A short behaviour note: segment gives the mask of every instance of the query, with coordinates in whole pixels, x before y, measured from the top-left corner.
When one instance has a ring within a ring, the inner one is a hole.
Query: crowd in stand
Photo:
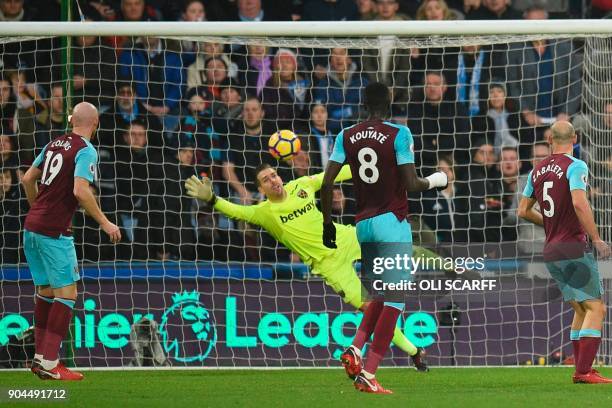
[[[337,131],[367,116],[361,107],[363,86],[372,81],[383,81],[393,89],[392,121],[408,125],[414,137],[417,169],[424,177],[438,169],[447,173],[450,183],[444,191],[430,191],[410,200],[415,242],[435,246],[440,243],[513,242],[517,254],[532,254],[542,242],[543,231],[518,221],[515,212],[530,167],[550,153],[545,134],[554,120],[581,118],[581,44],[573,40],[550,40],[437,48],[396,47],[394,39],[379,38],[379,47],[371,49],[308,49],[163,39],[162,38],[74,37],[72,44],[72,102],[86,100],[99,107],[102,121],[95,141],[100,160],[95,190],[104,209],[123,230],[124,242],[115,247],[107,243],[91,219],[80,213],[73,222],[82,260],[151,259],[266,261],[286,261],[293,258],[266,235],[221,216],[185,196],[183,182],[194,173],[212,177],[217,194],[243,204],[252,204],[262,199],[255,184],[254,168],[264,161],[276,166],[284,181],[322,171],[328,161]],[[610,2],[596,1],[585,11],[581,1],[573,1],[562,11],[558,1],[460,0],[299,0],[293,1],[233,0],[84,0],[80,2],[86,21],[212,21],[530,19],[604,16],[612,9]],[[59,38],[0,44],[0,217],[2,223],[0,264],[24,261],[19,249],[22,223],[28,207],[18,179],[47,142],[65,132],[65,70]],[[60,20],[59,1],[0,0],[0,21]],[[291,129],[301,137],[303,149],[291,162],[277,162],[267,153],[267,137],[279,129]],[[334,192],[334,208],[339,222],[354,223],[351,184],[340,187]],[[612,129],[612,102],[597,117],[599,129]],[[583,143],[575,152],[584,156],[589,150]],[[509,256],[500,249],[492,256]]]

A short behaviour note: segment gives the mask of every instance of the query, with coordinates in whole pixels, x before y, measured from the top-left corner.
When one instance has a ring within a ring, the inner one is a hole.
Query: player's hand
[[[429,182],[429,189],[435,188],[439,190],[441,190],[445,189],[448,185],[448,179],[447,174],[441,171],[438,171],[426,177],[426,178]]]
[[[121,233],[119,227],[113,223],[109,221],[108,223],[102,225],[101,227],[104,231],[109,237],[112,243],[116,243],[120,241],[121,239]]]
[[[335,226],[332,221],[329,223],[324,223],[323,226],[323,243],[326,247],[334,249],[337,248],[336,241],[336,230]]]
[[[185,182],[185,187],[189,196],[199,199],[206,202],[210,202],[214,199],[214,194],[212,188],[212,182],[208,177],[204,177],[200,180],[197,176],[193,175]]]
[[[607,243],[601,240],[597,240],[599,241],[593,241],[593,245],[597,251],[598,259],[606,259],[610,257],[611,253],[610,247],[609,247]]]

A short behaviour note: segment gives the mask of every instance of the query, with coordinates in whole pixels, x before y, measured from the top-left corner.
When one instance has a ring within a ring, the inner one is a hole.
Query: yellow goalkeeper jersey
[[[301,260],[308,265],[320,260],[333,253],[336,250],[325,247],[322,242],[323,224],[323,217],[316,205],[315,193],[320,189],[323,178],[323,173],[312,176],[305,176],[290,182],[284,186],[287,193],[286,199],[281,202],[273,202],[266,200],[256,205],[245,206],[232,203],[219,197],[214,208],[230,218],[243,220],[262,227],[270,233],[275,239],[300,256]],[[354,228],[336,223],[337,241],[340,242],[345,234],[354,234]],[[343,166],[335,181],[340,182],[351,178],[350,166]]]

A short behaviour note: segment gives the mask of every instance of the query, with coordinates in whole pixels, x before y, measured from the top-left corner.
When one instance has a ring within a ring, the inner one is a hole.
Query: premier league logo
[[[162,336],[162,345],[168,356],[178,361],[187,363],[197,361],[203,361],[208,355],[216,343],[217,337],[216,331],[209,312],[199,300],[199,295],[196,291],[190,292],[185,291],[181,293],[175,293],[172,297],[173,303],[163,314],[159,331]]]

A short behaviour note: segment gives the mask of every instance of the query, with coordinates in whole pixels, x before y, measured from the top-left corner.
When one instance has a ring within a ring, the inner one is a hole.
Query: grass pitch
[[[106,408],[123,407],[271,407],[283,406],[316,408],[321,407],[368,407],[372,406],[391,407],[535,407],[612,407],[612,385],[575,385],[570,382],[573,368],[565,367],[544,368],[533,367],[529,368],[434,368],[428,373],[418,373],[410,369],[381,369],[377,376],[383,385],[393,390],[394,395],[372,395],[356,392],[342,369],[312,370],[217,370],[84,371],[85,380],[77,383],[42,381],[29,372],[0,372],[0,406],[18,406],[102,407]],[[68,400],[63,402],[8,402],[6,394],[8,388],[63,389],[67,391]],[[603,375],[612,376],[612,367],[599,370]]]

